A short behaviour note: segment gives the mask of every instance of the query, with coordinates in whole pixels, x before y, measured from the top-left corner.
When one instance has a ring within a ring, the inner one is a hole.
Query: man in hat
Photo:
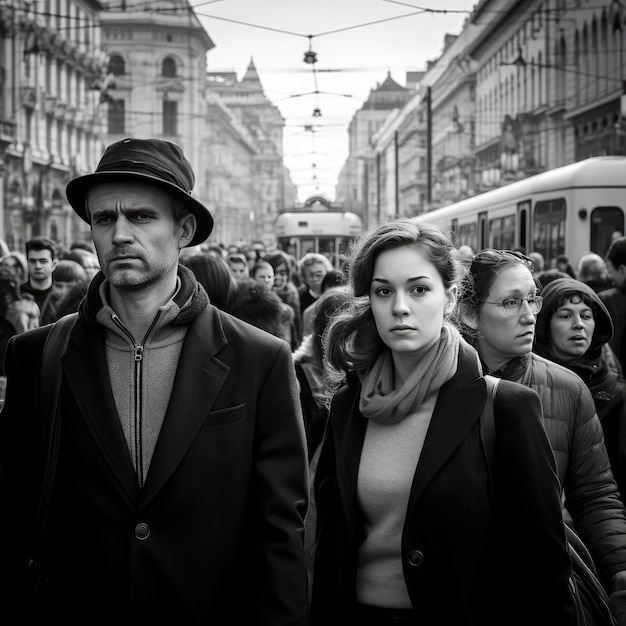
[[[205,242],[214,225],[209,210],[191,195],[195,176],[180,147],[162,140],[126,139],[108,146],[95,172],[69,181],[66,192],[71,207],[90,226],[101,269],[93,278],[59,366],[62,370],[60,443],[42,553],[41,584],[34,600],[19,583],[38,532],[35,522],[42,479],[42,429],[38,408],[41,354],[50,326],[23,333],[9,344],[6,357],[7,389],[5,409],[0,416],[0,555],[1,623],[28,623],[26,608],[36,605],[46,620],[65,624],[228,625],[239,622],[256,626],[305,625],[308,611],[306,565],[303,544],[303,521],[307,504],[307,457],[302,418],[293,363],[288,344],[213,307],[192,272],[178,263],[180,249]]]

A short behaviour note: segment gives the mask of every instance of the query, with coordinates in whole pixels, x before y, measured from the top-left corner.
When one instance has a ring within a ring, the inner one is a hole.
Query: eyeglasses
[[[501,302],[492,302],[484,301],[481,303],[502,306],[506,314],[511,315],[517,314],[521,311],[522,303],[527,302],[532,314],[538,314],[542,307],[543,298],[540,296],[529,296],[526,298],[519,298],[515,297],[506,299]]]

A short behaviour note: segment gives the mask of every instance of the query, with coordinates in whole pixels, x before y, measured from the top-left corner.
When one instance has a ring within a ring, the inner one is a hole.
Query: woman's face
[[[595,327],[595,321],[593,311],[579,296],[568,300],[552,314],[549,326],[551,350],[556,358],[563,362],[568,362],[585,354],[590,347]]]
[[[440,337],[445,313],[450,311],[454,304],[456,295],[456,287],[446,289],[437,268],[414,246],[405,246],[382,252],[376,259],[369,294],[371,308],[377,329],[382,341],[387,345],[394,354],[414,354],[429,346]]]
[[[327,272],[326,267],[320,262],[316,262],[303,269],[303,279],[313,293],[318,294],[321,292],[321,284]]]
[[[536,320],[527,301],[523,300],[517,312],[507,313],[501,303],[509,298],[518,298],[525,299],[536,294],[537,288],[529,269],[521,265],[515,265],[502,270],[496,277],[484,302],[479,305],[478,315],[465,322],[477,331],[478,337],[476,345],[485,363],[492,369],[499,368],[515,357],[528,353],[532,350]]]
[[[285,286],[288,280],[288,269],[286,263],[282,263],[276,267],[274,278],[274,288],[281,288]]]

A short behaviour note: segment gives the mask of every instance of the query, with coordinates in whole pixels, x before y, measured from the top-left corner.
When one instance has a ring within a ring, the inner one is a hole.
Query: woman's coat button
[[[413,566],[417,566],[421,565],[424,559],[424,556],[422,552],[418,550],[410,550],[408,558],[409,564]]]

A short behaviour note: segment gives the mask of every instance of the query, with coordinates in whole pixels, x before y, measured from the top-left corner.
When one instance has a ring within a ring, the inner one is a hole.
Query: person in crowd
[[[242,246],[242,253],[246,260],[248,268],[248,274],[250,274],[254,266],[261,260],[262,256],[259,248],[250,245]]]
[[[207,293],[212,304],[223,311],[228,311],[237,285],[236,281],[226,261],[222,258],[208,253],[209,252],[190,255],[181,260],[181,263],[193,271],[196,279],[203,287]]]
[[[588,285],[597,293],[609,289],[612,285],[609,275],[607,264],[603,257],[593,252],[589,252],[582,255],[579,259],[577,266],[577,272],[578,280]]]
[[[465,243],[458,248],[460,256],[462,261],[470,261],[474,254],[473,248]]]
[[[71,247],[69,251],[65,254],[63,258],[78,262],[84,269],[89,279],[91,279],[100,269],[99,263],[96,254],[83,247]],[[56,280],[56,274],[53,274],[53,280]]]
[[[539,272],[533,272],[533,276],[538,289],[540,290],[554,280],[565,278],[571,278],[567,273],[557,269],[545,269]]]
[[[22,293],[28,293],[32,295],[41,310],[48,295],[53,290],[53,273],[58,262],[56,243],[46,237],[34,237],[27,241],[25,246],[28,271],[28,278],[20,287]]]
[[[249,277],[250,276],[247,258],[244,254],[236,253],[235,254],[231,254],[227,257],[227,261],[230,268],[232,272],[234,277],[238,280]]]
[[[53,273],[53,287],[44,301],[41,307],[40,314],[40,324],[43,325],[56,321],[60,317],[58,313],[59,304],[71,287],[77,283],[88,282],[89,277],[84,267],[77,261],[67,258],[62,258],[58,262]]]
[[[345,285],[347,281],[345,273],[341,270],[332,268],[325,274],[320,287],[320,297],[329,289],[338,286]],[[311,335],[314,331],[314,319],[316,315],[316,308],[319,297],[302,312],[302,324],[304,337]]]
[[[567,274],[573,278],[577,278],[576,274],[568,256],[561,254],[556,257],[556,262],[555,269],[556,269]]]
[[[293,324],[292,335],[296,348],[302,340],[302,314],[300,304],[300,297],[298,289],[295,284],[293,278],[293,269],[295,266],[295,259],[290,259],[291,256],[281,250],[277,250],[265,255],[264,259],[272,265],[274,272],[274,278],[273,289],[284,303],[291,307],[293,311]]]
[[[273,289],[274,279],[274,270],[272,265],[268,261],[260,260],[252,267],[250,274],[253,279],[268,289]]]
[[[322,341],[327,325],[332,316],[349,298],[349,292],[346,284],[341,284],[326,289],[315,303],[315,315],[312,322],[312,331],[293,354],[297,375],[300,385],[300,395],[303,406],[303,412],[305,423],[309,461],[311,461],[322,440],[326,426],[327,407],[324,383],[324,357]]]
[[[219,242],[214,244],[210,244],[206,245],[206,250],[200,250],[201,252],[205,252],[210,255],[218,257],[225,260],[227,258],[227,254],[225,249]]]
[[[321,284],[323,279],[327,272],[334,269],[329,259],[321,253],[308,252],[299,260],[298,269],[302,282],[299,290],[300,294],[300,304],[302,312],[316,300],[321,294]],[[304,328],[302,333],[306,334]]]
[[[296,348],[298,344],[296,335],[294,318],[295,316],[294,310],[279,297],[273,289],[274,281],[274,267],[267,261],[263,260],[259,260],[254,266],[251,271],[251,277],[265,289],[277,297],[272,300],[278,299],[280,301],[279,326],[279,336],[283,338],[290,346],[292,350]]]
[[[498,477],[492,499],[489,495],[490,481],[479,430],[480,415],[489,397],[476,354],[448,319],[454,310],[461,260],[449,237],[437,226],[401,218],[379,224],[356,241],[349,267],[352,296],[350,302],[333,316],[326,331],[325,356],[340,385],[331,399],[328,427],[315,474],[318,537],[314,565],[311,622],[315,626],[335,621],[348,624],[503,624],[574,624],[575,608],[568,582],[571,570],[565,538],[554,458],[541,421],[541,404],[535,391],[504,380],[498,388],[494,408],[498,429]]]
[[[6,266],[11,268],[15,275],[19,285],[23,284],[28,278],[28,264],[25,255],[18,251],[12,251],[0,259],[0,266]]]
[[[0,265],[0,410],[4,402],[6,386],[6,379],[3,366],[4,356],[9,339],[16,334],[23,332],[31,328],[37,328],[39,321],[39,309],[33,298],[27,294],[23,296],[20,292],[17,278],[11,267]]]
[[[20,290],[18,280],[14,272],[8,266],[4,267],[0,266],[0,374],[4,376],[3,362],[4,356],[9,339],[13,336],[33,328],[37,328],[39,324],[39,309],[32,297],[27,294],[22,294]]]
[[[309,504],[305,525],[305,543],[309,560],[310,584],[313,578],[313,568],[315,549],[315,530],[317,518],[314,491],[313,487],[318,456],[327,424],[328,410],[324,388],[324,359],[322,341],[325,331],[333,314],[349,301],[350,295],[346,285],[329,288],[321,295],[317,302],[316,313],[313,325],[313,332],[310,336],[311,341],[306,344],[306,350],[302,345],[293,355],[300,388],[300,396],[305,424],[309,464]]]
[[[271,289],[252,278],[248,277],[239,280],[228,311],[236,317],[286,341],[286,336],[289,331],[285,318],[286,312],[284,303]]]
[[[306,444],[295,370],[288,345],[214,307],[191,270],[179,264],[180,249],[204,242],[214,227],[210,211],[191,195],[195,175],[180,146],[164,140],[128,138],[108,145],[94,173],[71,179],[65,191],[72,209],[89,224],[102,270],[91,281],[63,359],[60,398],[62,430],[40,566],[42,584],[35,601],[28,594],[32,585],[19,586],[37,530],[36,522],[42,464],[39,425],[39,362],[49,326],[12,337],[6,352],[7,394],[0,420],[0,511],[0,587],[3,591],[0,622],[8,624],[38,603],[40,618],[69,625],[154,624],[231,625],[234,617],[246,624],[307,626],[309,605],[303,534],[308,494]]]
[[[65,315],[79,311],[81,302],[86,295],[88,291],[90,280],[86,280],[84,281],[78,281],[70,285],[58,303],[56,309],[56,316],[58,320]]]
[[[624,372],[626,365],[626,237],[620,237],[613,240],[608,249],[605,257],[610,279],[614,286],[599,292],[599,296],[607,308],[612,319],[615,333],[609,343],[619,362]]]
[[[543,410],[543,421],[555,455],[558,475],[564,496],[564,517],[571,522],[591,553],[600,578],[609,593],[626,590],[626,512],[620,498],[604,443],[602,426],[598,417],[592,395],[582,379],[570,369],[532,352],[538,314],[542,306],[542,299],[532,274],[532,261],[526,256],[507,250],[484,249],[476,255],[462,282],[459,295],[457,317],[468,339],[478,351],[484,373],[526,385],[540,394]]]
[[[528,255],[531,260],[533,264],[533,272],[535,275],[545,270],[545,260],[543,256],[540,252],[534,251]]]
[[[553,281],[541,291],[543,301],[541,310],[537,315],[534,352],[546,358],[561,364],[579,375],[591,391],[598,416],[602,425],[605,444],[611,465],[612,472],[618,487],[622,501],[626,504],[626,381],[614,371],[606,355],[606,350],[610,351],[609,342],[613,332],[613,326],[609,313],[593,288],[575,279],[565,278]]]

